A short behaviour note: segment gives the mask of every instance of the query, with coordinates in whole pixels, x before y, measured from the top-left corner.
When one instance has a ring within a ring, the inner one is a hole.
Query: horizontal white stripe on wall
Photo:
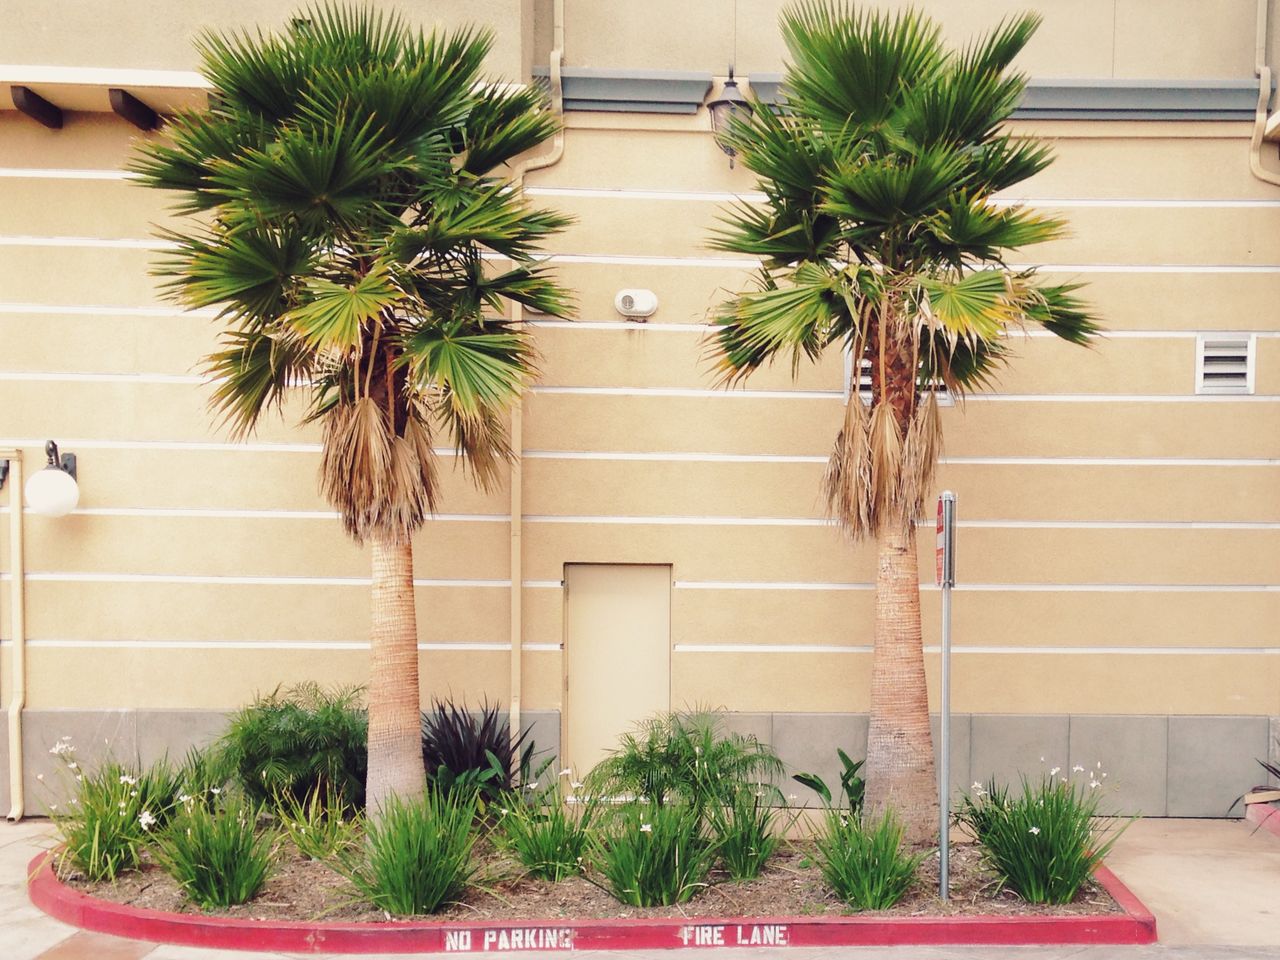
[[[371,645],[368,641],[285,641],[229,640],[200,641],[188,640],[112,640],[26,639],[26,646],[41,648],[95,649],[108,648],[137,649],[193,649],[208,650],[231,649],[315,650],[369,650]],[[511,649],[510,642],[484,642],[459,641],[418,643],[416,648],[421,651],[486,651],[505,652]],[[560,651],[560,645],[549,643],[522,643],[521,649],[528,652]],[[12,640],[0,640],[0,646],[10,646]]]
[[[152,574],[108,572],[30,571],[25,578],[31,582],[184,584],[218,586],[344,586],[368,588],[372,581],[366,577],[330,577]],[[958,583],[955,589],[960,592],[1199,593],[1280,593],[1280,584],[1149,584],[1093,583],[1089,584],[1049,583]],[[675,580],[672,588],[683,590],[844,591],[871,591],[876,585],[868,582],[701,581]],[[444,588],[481,588],[510,589],[510,579],[414,579],[415,587]],[[562,589],[560,580],[524,580],[523,589]],[[939,589],[930,581],[921,583],[921,591],[931,592]],[[0,583],[9,581],[12,574],[0,572]]]
[[[790,400],[845,400],[842,390],[773,390],[617,386],[536,386],[529,387],[527,392],[534,395],[566,395],[716,399],[724,398]],[[971,393],[966,396],[966,402],[1080,403],[1280,403],[1280,395],[1155,394],[1151,395],[1111,394],[1037,394]],[[31,371],[0,371],[0,382],[132,383],[136,384],[192,386],[212,382],[202,376],[152,373],[106,373]]]
[[[1280,654],[1280,647],[1271,646],[1249,647],[1133,647],[1099,646],[1092,647],[1034,646],[984,646],[952,645],[952,653],[956,655],[1009,655],[1020,656],[1035,655],[1066,656],[1079,655],[1087,656],[1106,655],[1138,656],[1275,655]],[[803,644],[677,644],[672,646],[675,653],[744,654],[869,654],[874,651],[872,645]],[[923,649],[926,654],[938,654],[942,651],[935,645],[926,645]]]
[[[952,456],[940,458],[939,464],[960,465],[1098,467],[1255,467],[1273,468],[1280,465],[1280,458],[1165,458],[1095,457],[978,457]],[[721,463],[827,463],[827,454],[802,455],[788,454],[742,454],[672,451],[620,451],[524,450],[525,459]],[[317,454],[321,449],[320,444],[255,441],[125,440],[94,438],[57,438],[64,449],[161,450],[184,452],[215,452]],[[21,448],[42,448],[48,437],[0,438],[0,447]],[[436,448],[437,455],[447,457],[456,454],[452,448]]]
[[[1280,201],[1268,199],[1236,198],[1099,198],[1010,197],[1001,195],[992,201],[995,205],[1006,206],[1021,204],[1038,208],[1240,208],[1280,208]],[[731,203],[735,202],[764,203],[766,195],[758,191],[701,191],[555,186],[525,186],[524,194],[531,197],[570,197],[617,200]],[[136,174],[116,169],[21,167],[0,167],[0,178],[38,179],[103,180],[120,181],[138,179]]]
[[[1108,264],[1010,263],[1009,268],[1016,270],[1034,269],[1049,273],[1084,273],[1273,274],[1280,273],[1280,264]],[[707,257],[680,257],[597,254],[549,253],[536,255],[531,259],[558,263],[607,265],[755,269],[763,262],[753,258]],[[176,249],[175,243],[149,238],[110,238],[67,236],[0,235],[0,246],[66,247],[167,250]],[[497,254],[483,254],[481,259],[508,262],[510,258]]]
[[[24,579],[33,582],[189,584],[220,586],[333,586],[370,587],[372,582],[369,577],[336,577],[150,574],[109,572],[28,571]],[[444,579],[414,578],[414,587],[449,588],[510,588],[510,579]],[[0,582],[11,580],[12,574],[0,572]]]
[[[788,527],[799,528],[835,526],[834,522],[827,517],[748,517],[703,515],[546,515],[524,514],[522,522],[536,524],[595,525]],[[1204,521],[1198,520],[1176,521],[1152,520],[1125,521],[1107,520],[1022,520],[979,519],[957,521],[957,527],[979,529],[1216,530],[1280,530],[1280,521]],[[336,511],[319,511],[189,507],[103,507],[99,508],[76,508],[71,515],[109,517],[335,521],[340,517]],[[459,514],[439,513],[426,518],[427,522],[509,523],[509,514]],[[922,528],[929,528],[936,522],[931,518],[920,518],[915,523]],[[10,513],[9,506],[0,506],[0,516]],[[35,512],[28,508],[23,511],[32,516]]]

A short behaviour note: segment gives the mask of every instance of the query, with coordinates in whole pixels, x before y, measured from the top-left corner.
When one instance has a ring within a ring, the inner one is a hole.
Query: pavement
[[[1280,838],[1240,821],[1154,819],[1135,822],[1116,845],[1108,862],[1115,873],[1156,914],[1160,943],[1152,946],[972,947],[725,948],[715,951],[716,960],[1093,960],[1280,960]],[[0,960],[281,960],[313,955],[218,950],[150,944],[81,931],[51,919],[30,904],[25,888],[27,864],[37,852],[50,846],[48,822],[36,820],[18,824],[0,823]],[[643,951],[581,951],[574,955],[599,960],[688,960],[700,950],[651,950]],[[361,960],[404,960],[405,955],[346,955]],[[522,958],[552,956],[521,951]]]

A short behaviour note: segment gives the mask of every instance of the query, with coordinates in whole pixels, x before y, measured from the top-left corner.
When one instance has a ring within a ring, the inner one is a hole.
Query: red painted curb
[[[1269,804],[1247,804],[1245,810],[1245,820],[1275,835],[1280,837],[1280,808],[1274,807]]]
[[[773,918],[589,920],[465,923],[447,923],[412,920],[375,923],[320,923],[258,920],[165,913],[117,904],[87,896],[59,882],[52,868],[52,855],[45,853],[33,859],[29,867],[29,897],[36,906],[59,920],[85,929],[134,939],[203,947],[325,953],[367,953],[606,950],[738,946],[816,946],[985,944],[1014,945],[1057,944],[1148,944],[1156,941],[1156,918],[1106,867],[1098,867],[1095,877],[1124,910],[1124,914],[1096,916],[981,916],[934,918],[852,916],[831,918],[789,917]]]

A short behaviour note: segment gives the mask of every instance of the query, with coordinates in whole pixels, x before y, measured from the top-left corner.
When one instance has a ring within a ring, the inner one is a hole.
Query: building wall
[[[1087,351],[1032,332],[993,393],[943,411],[947,445],[938,485],[958,492],[960,521],[953,705],[974,735],[957,782],[1118,741],[1161,794],[1133,793],[1146,812],[1218,814],[1213,795],[1182,802],[1198,756],[1227,760],[1227,803],[1253,777],[1251,758],[1268,750],[1267,718],[1280,712],[1280,326],[1274,318],[1280,287],[1279,192],[1248,173],[1248,122],[1015,121],[1015,130],[1050,137],[1059,159],[1015,197],[1070,219],[1071,236],[1027,253],[1051,279],[1083,279],[1109,334]],[[717,388],[704,337],[709,309],[747,281],[749,264],[707,249],[728,194],[754,189],[749,172],[729,169],[701,111],[692,115],[570,113],[563,161],[528,178],[531,196],[579,218],[553,245],[561,279],[579,298],[575,323],[533,319],[545,371],[525,403],[523,475],[523,708],[540,716],[549,743],[561,705],[564,563],[673,563],[672,702],[722,706],[791,748],[855,734],[868,705],[874,553],[846,542],[822,520],[818,483],[842,414],[844,371],[838,356],[798,373],[771,368],[732,392]],[[210,418],[198,366],[217,332],[209,317],[175,312],[148,277],[154,226],[171,225],[164,199],[117,176],[136,131],[110,114],[72,113],[60,132],[0,110],[0,446],[22,446],[33,469],[49,436],[79,455],[82,504],[73,517],[27,520],[28,702],[40,737],[56,739],[71,710],[94,730],[96,711],[223,711],[283,682],[360,682],[367,676],[368,557],[346,539],[316,490],[318,432],[270,421],[247,443],[231,443]],[[509,493],[482,494],[447,469],[441,511],[414,543],[424,694],[510,700]],[[1054,7],[1026,65],[1040,77],[1221,78],[1251,74],[1254,4],[1158,5],[1119,1]],[[571,66],[717,70],[726,59],[725,2],[654,16],[648,6],[567,1],[566,37]],[[19,31],[31,45],[0,53],[12,61],[190,68],[185,37],[204,14],[166,5],[173,41],[144,55],[83,48],[30,22]],[[1257,388],[1252,396],[1195,395],[1196,334],[1207,331],[1257,332]],[[777,71],[776,4],[738,2],[740,64]],[[925,535],[920,558],[930,684],[937,683],[938,602]],[[529,11],[516,2],[487,4],[507,50],[550,35],[541,16],[532,33],[506,28]],[[624,323],[611,304],[622,287],[654,289],[661,306],[646,324]],[[9,623],[0,615],[0,704],[9,699]],[[1197,42],[1174,56],[1162,52],[1195,21]],[[989,2],[966,27],[1007,7]]]

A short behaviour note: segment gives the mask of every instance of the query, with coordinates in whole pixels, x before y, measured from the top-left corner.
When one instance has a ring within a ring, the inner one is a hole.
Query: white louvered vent
[[[864,404],[870,404],[872,399],[871,362],[869,358],[862,358],[858,369],[857,388],[858,392]],[[955,400],[945,387],[937,388],[937,400],[940,405],[953,405]]]
[[[1249,335],[1227,334],[1205,334],[1197,337],[1196,380],[1196,393],[1201,394],[1252,394],[1254,387],[1254,338]]]

